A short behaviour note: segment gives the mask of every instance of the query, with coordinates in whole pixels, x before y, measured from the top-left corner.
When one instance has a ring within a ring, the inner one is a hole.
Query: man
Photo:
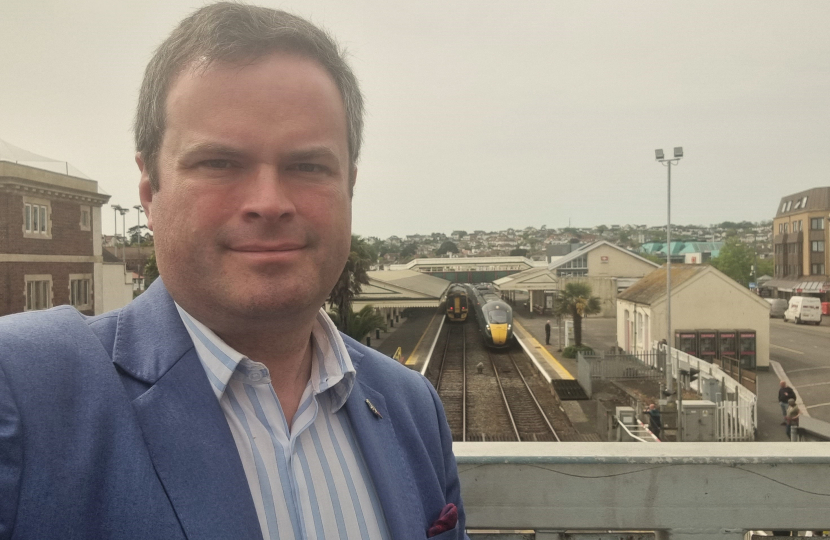
[[[780,387],[778,393],[778,399],[780,407],[782,411],[782,415],[784,419],[781,425],[786,425],[786,419],[787,413],[788,403],[790,399],[796,399],[796,395],[793,389],[788,386],[785,381],[781,380],[780,383]]]
[[[547,320],[544,329],[545,329],[545,333],[546,345],[550,345],[550,339],[551,329],[550,320]]]
[[[649,430],[659,439],[660,437],[661,425],[662,427],[660,411],[654,403],[651,403],[643,412],[649,415]]]
[[[330,37],[306,21],[280,11],[221,2],[201,9],[183,21],[150,60],[141,89],[136,124],[137,163],[141,172],[140,197],[154,235],[160,279],[133,303],[118,311],[87,319],[69,306],[0,319],[0,539],[79,538],[247,539],[252,538],[462,538],[465,522],[450,434],[438,396],[422,376],[338,333],[321,307],[344,266],[350,246],[351,202],[362,132],[362,99],[354,76]]]

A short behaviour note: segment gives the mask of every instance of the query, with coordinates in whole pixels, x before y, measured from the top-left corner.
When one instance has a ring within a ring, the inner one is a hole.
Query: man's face
[[[174,299],[193,315],[205,321],[266,319],[315,310],[322,304],[339,276],[349,252],[351,233],[350,170],[345,113],[341,97],[330,75],[315,62],[295,55],[274,54],[254,62],[237,65],[215,63],[206,70],[187,70],[172,83],[167,99],[167,124],[158,159],[159,191],[152,193],[146,164],[137,156],[142,175],[139,192],[154,235],[159,272]]]

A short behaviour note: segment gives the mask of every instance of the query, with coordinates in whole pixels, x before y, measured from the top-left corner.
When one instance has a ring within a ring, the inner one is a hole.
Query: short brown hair
[[[147,66],[140,91],[134,127],[136,150],[140,153],[148,171],[150,182],[154,191],[159,189],[157,160],[166,125],[166,101],[171,83],[184,70],[197,61],[205,68],[215,61],[238,62],[254,60],[275,52],[295,53],[317,61],[332,77],[340,92],[345,107],[350,165],[354,166],[358,159],[362,142],[363,118],[363,99],[355,76],[345,60],[345,53],[327,33],[303,18],[279,10],[230,2],[220,2],[199,9],[184,20],[158,48]]]

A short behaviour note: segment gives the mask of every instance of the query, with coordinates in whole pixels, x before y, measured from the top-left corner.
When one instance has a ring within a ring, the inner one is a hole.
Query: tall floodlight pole
[[[117,214],[123,208],[119,205],[111,205],[114,211],[114,225],[113,246],[115,249],[115,255],[117,259]]]
[[[656,160],[668,168],[667,191],[667,232],[666,253],[667,259],[666,270],[667,300],[666,309],[667,335],[666,352],[667,356],[666,373],[666,382],[667,390],[671,396],[673,389],[672,370],[678,374],[678,440],[682,440],[681,418],[682,390],[679,383],[679,368],[676,357],[672,362],[672,369],[669,368],[669,362],[672,358],[671,351],[672,336],[671,315],[671,166],[679,164],[679,160],[683,157],[683,147],[674,147],[674,158],[666,158],[662,149],[655,150]]]
[[[118,211],[122,217],[122,233],[124,236],[124,246],[122,249],[122,259],[126,264],[126,233],[125,216],[128,212],[130,208],[123,208],[119,206]]]
[[[143,212],[143,207],[140,205],[136,205],[133,207],[137,212],[137,220],[138,226],[137,230],[138,234],[139,259],[138,272],[138,276],[140,289],[142,288],[141,285],[143,265],[143,260],[141,250],[141,244],[142,240],[141,233],[141,225],[140,223],[141,215]]]

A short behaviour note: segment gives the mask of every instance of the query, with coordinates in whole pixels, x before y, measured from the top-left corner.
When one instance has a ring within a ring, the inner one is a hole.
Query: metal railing
[[[823,444],[763,443],[676,443],[654,444],[622,443],[454,443],[469,531],[492,529],[526,532],[513,538],[557,539],[574,538],[654,538],[661,540],[744,539],[749,531],[793,530],[828,530],[830,526],[830,486],[827,481],[830,456]]]

